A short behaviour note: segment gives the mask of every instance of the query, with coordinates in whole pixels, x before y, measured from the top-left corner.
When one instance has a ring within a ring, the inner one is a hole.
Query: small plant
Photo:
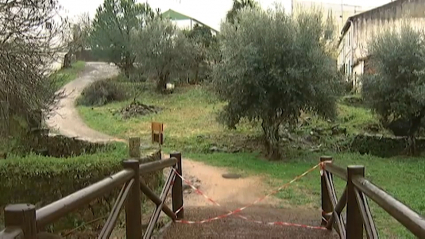
[[[104,80],[96,82],[91,85],[84,90],[78,102],[79,105],[90,106],[101,106],[116,101],[122,101],[130,98],[123,87],[108,79],[109,80]]]

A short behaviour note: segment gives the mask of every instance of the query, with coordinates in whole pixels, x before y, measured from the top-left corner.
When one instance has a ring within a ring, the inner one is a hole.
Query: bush
[[[64,159],[31,155],[24,158],[16,157],[12,156],[6,160],[0,160],[0,177],[3,181],[0,185],[0,208],[12,203],[30,203],[36,205],[37,208],[44,206],[101,180],[121,170],[122,170],[121,160],[127,157],[127,152],[125,147],[121,144],[115,144],[116,150],[106,150],[93,155],[84,155],[77,157]],[[113,192],[95,201],[89,206],[84,206],[79,210],[67,216],[64,220],[69,221],[65,225],[60,223],[55,223],[55,230],[66,228],[70,226],[69,223],[88,221],[103,216],[108,213],[113,205],[113,201],[116,197],[120,188],[116,188]],[[150,188],[155,189],[161,184],[162,170],[146,176],[144,178]],[[160,155],[156,154],[149,158],[149,160],[158,160]]]
[[[243,117],[252,122],[261,122],[262,129],[265,137],[265,144],[269,159],[281,159],[279,130],[281,125],[296,127],[298,118],[302,112],[314,113],[324,118],[334,118],[337,112],[336,103],[337,97],[341,91],[340,86],[341,79],[334,65],[334,60],[328,48],[330,42],[323,38],[326,28],[320,21],[322,17],[321,12],[303,13],[295,17],[288,16],[283,9],[277,7],[275,11],[265,11],[260,9],[250,10],[244,9],[236,16],[239,20],[237,27],[228,23],[221,24],[220,43],[222,51],[222,61],[213,68],[213,84],[215,92],[220,99],[227,103],[221,112],[219,120],[234,130]]]
[[[392,131],[396,130],[398,135],[405,135],[409,137],[409,146],[411,154],[416,154],[415,138],[422,127],[422,121],[425,117],[425,98],[423,93],[425,89],[424,77],[425,69],[425,33],[422,31],[417,31],[409,25],[402,25],[398,30],[393,29],[375,37],[368,45],[368,52],[370,56],[370,65],[373,71],[367,72],[363,77],[362,93],[368,106],[380,117],[381,121],[385,127],[389,126]]]
[[[126,93],[125,88],[119,85],[115,82],[109,79],[95,82],[88,87],[83,91],[81,96],[78,101],[78,105],[91,106],[101,106],[116,101],[122,101],[128,99],[129,95]]]

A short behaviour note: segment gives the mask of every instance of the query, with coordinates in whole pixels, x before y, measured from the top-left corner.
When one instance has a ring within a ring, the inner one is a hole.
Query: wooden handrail
[[[139,166],[140,175],[153,172],[164,169],[165,168],[174,166],[177,162],[177,160],[175,157],[171,157],[171,158],[158,161],[151,162],[142,164]]]
[[[342,180],[347,181],[347,170],[343,168],[339,167],[334,164],[330,163],[326,163],[325,166],[325,170],[335,175],[341,179],[344,179]]]
[[[413,210],[370,182],[366,179],[362,177],[353,177],[353,183],[357,188],[371,199],[376,203],[394,218],[398,221],[416,236],[420,238],[425,238],[425,219]]]
[[[43,227],[49,224],[80,207],[84,204],[89,203],[89,202],[110,192],[115,188],[123,184],[127,181],[132,178],[134,174],[132,170],[123,170],[99,182],[89,186],[74,193],[37,210],[36,215],[37,227]]]
[[[142,182],[140,182],[140,190],[157,206],[160,206],[162,202],[160,198],[144,183]],[[174,221],[178,218],[176,216],[174,213],[167,205],[163,205],[162,210],[162,211]]]
[[[374,223],[370,211],[365,195],[376,203],[412,233],[419,238],[425,238],[425,218],[378,187],[367,180],[364,176],[364,166],[349,166],[345,169],[332,164],[332,158],[324,156],[320,158],[322,163],[324,158],[330,158],[324,165],[324,175],[322,175],[322,192],[326,192],[331,190],[333,183],[326,174],[328,172],[337,176],[347,182],[347,189],[350,185],[350,195],[345,191],[342,197],[334,208],[334,212],[325,226],[329,229],[332,229],[332,226],[335,221],[336,214],[340,212],[348,202],[345,198],[350,199],[350,210],[347,209],[347,218],[351,218],[349,223],[347,219],[347,228],[350,227],[350,231],[347,230],[346,238],[362,238],[363,228],[361,223],[366,224],[365,227],[370,238],[378,238]],[[322,194],[322,200],[333,201],[332,200],[333,195],[329,192],[324,199]],[[348,171],[352,172],[349,176]],[[362,221],[358,221],[360,217]],[[322,207],[324,205],[322,201]]]
[[[111,192],[119,186],[125,184],[122,188],[115,204],[101,232],[101,238],[108,238],[114,228],[116,221],[123,206],[125,203],[126,225],[126,234],[127,238],[141,238],[142,229],[141,200],[141,191],[143,191],[157,206],[149,227],[149,234],[152,234],[156,222],[161,211],[163,211],[174,221],[178,218],[183,218],[183,194],[181,178],[176,178],[176,172],[182,175],[181,160],[181,153],[172,153],[171,158],[162,160],[160,150],[152,156],[160,160],[143,164],[144,160],[140,158],[140,138],[132,138],[130,145],[130,159],[122,161],[124,170],[91,185],[35,211],[35,206],[30,204],[14,204],[8,205],[5,209],[5,228],[0,234],[0,239],[13,239],[18,238],[31,239],[36,237],[38,231],[42,230],[47,225],[53,223],[58,219],[88,203]],[[173,168],[160,197],[157,196],[140,180],[141,176],[161,170],[168,167]],[[173,211],[164,204],[167,193],[172,189],[173,191],[172,199],[173,205]]]
[[[104,226],[101,231],[99,235],[99,238],[109,238],[114,228],[125,201],[126,200],[131,188],[134,184],[134,180],[132,179],[127,183],[123,186],[118,196],[110,214],[107,220],[106,221]]]

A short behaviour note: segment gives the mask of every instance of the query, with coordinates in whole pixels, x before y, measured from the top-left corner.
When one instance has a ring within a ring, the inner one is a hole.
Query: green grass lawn
[[[204,151],[212,145],[246,143],[245,139],[250,135],[261,135],[259,125],[242,122],[236,131],[229,130],[216,122],[216,114],[223,106],[204,87],[188,87],[179,89],[172,95],[159,95],[145,91],[141,92],[137,99],[145,104],[158,106],[164,109],[159,113],[125,120],[118,114],[113,113],[125,106],[129,105],[131,101],[113,103],[102,107],[78,107],[80,114],[90,127],[117,137],[126,138],[134,136],[141,137],[146,142],[150,142],[150,122],[155,121],[163,122],[165,126],[165,151],[177,150],[182,151],[185,157],[205,162],[215,166],[229,167],[236,171],[241,171],[246,174],[258,174],[266,176],[270,185],[276,187],[290,180],[318,163],[320,154],[292,149],[286,149],[285,154],[288,158],[283,162],[269,162],[263,159],[259,153],[238,153],[234,154],[224,153],[208,154]],[[396,157],[387,159],[350,153],[330,153],[326,154],[333,156],[336,164],[345,167],[350,164],[362,164],[366,166],[367,177],[373,182],[421,214],[425,214],[425,191],[423,187],[425,163],[421,158],[410,158]],[[276,195],[286,200],[292,205],[315,208],[320,207],[320,184],[319,169]],[[364,132],[368,125],[378,123],[377,119],[366,108],[338,104],[339,118],[332,124],[311,116],[311,127],[328,127],[334,124],[347,128],[348,133]],[[393,219],[371,202],[374,216],[382,238],[415,238],[408,233]],[[335,182],[340,196],[345,185],[342,180],[336,179]]]
[[[77,78],[79,73],[83,71],[85,67],[85,62],[81,61],[76,61],[78,62],[73,63],[71,68],[58,70],[58,71],[54,73],[50,76],[53,81],[55,86],[57,90],[64,86],[68,83]]]

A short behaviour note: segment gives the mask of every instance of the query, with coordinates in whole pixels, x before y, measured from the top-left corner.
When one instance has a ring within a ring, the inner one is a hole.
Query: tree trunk
[[[272,160],[280,160],[281,158],[281,154],[279,142],[280,142],[279,132],[279,128],[280,124],[272,122],[271,120],[263,120],[262,124],[262,128],[265,135],[265,144],[268,156],[267,157]]]
[[[412,155],[416,156],[418,152],[417,153],[416,144],[416,134],[419,129],[421,125],[422,118],[423,118],[425,113],[423,109],[417,116],[413,118],[411,122],[409,131],[408,135],[408,141],[409,153]]]
[[[69,52],[65,54],[62,66],[63,69],[70,68],[72,65],[71,56],[71,52]]]
[[[165,92],[166,88],[167,80],[167,74],[163,74],[158,77],[158,80],[156,88],[157,92],[161,93]]]
[[[409,155],[413,156],[417,156],[416,143],[416,139],[414,135],[409,135],[408,140],[408,149]]]

